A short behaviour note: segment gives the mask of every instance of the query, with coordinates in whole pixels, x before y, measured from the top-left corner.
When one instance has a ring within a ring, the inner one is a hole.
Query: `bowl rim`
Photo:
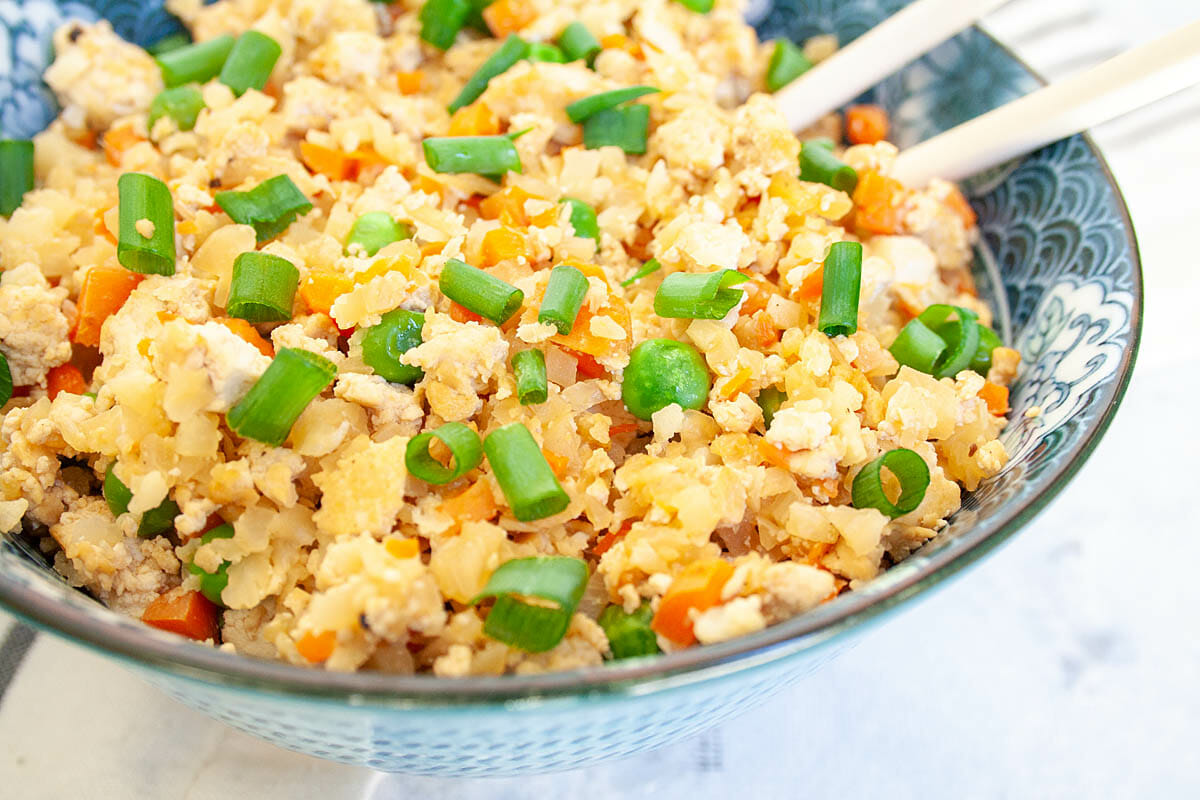
[[[1081,135],[1113,194],[1129,248],[1133,279],[1129,345],[1123,351],[1106,408],[1039,492],[1009,514],[977,523],[955,539],[956,546],[939,549],[917,570],[902,570],[903,562],[859,590],[763,630],[727,641],[667,654],[564,671],[530,675],[475,676],[459,678],[367,672],[332,672],[226,652],[148,628],[104,607],[90,609],[62,603],[0,572],[0,606],[39,628],[139,668],[167,672],[172,676],[269,694],[341,704],[401,707],[444,707],[473,706],[517,700],[536,702],[651,693],[712,680],[816,649],[844,633],[881,620],[884,615],[969,567],[1010,539],[1059,494],[1085,464],[1108,429],[1127,391],[1140,345],[1144,307],[1144,280],[1136,233],[1127,203],[1104,155],[1086,131]],[[969,30],[986,38],[1043,85],[1047,81],[1006,45],[976,25]]]

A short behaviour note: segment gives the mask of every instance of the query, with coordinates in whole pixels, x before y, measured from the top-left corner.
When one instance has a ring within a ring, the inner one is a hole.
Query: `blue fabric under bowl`
[[[983,234],[975,269],[982,295],[993,304],[1005,339],[1021,351],[1024,366],[1011,398],[1014,420],[1002,437],[1013,458],[1003,472],[972,493],[941,536],[867,586],[799,617],[745,638],[665,656],[558,674],[450,680],[425,675],[337,674],[235,656],[161,633],[109,611],[68,586],[15,539],[0,546],[0,602],[28,621],[120,660],[190,706],[287,748],[378,769],[438,775],[499,775],[572,768],[667,744],[746,710],[828,661],[892,609],[979,559],[1017,531],[1056,495],[1081,466],[1107,427],[1128,383],[1138,343],[1142,308],[1142,280],[1134,235],[1122,198],[1101,156],[1087,138],[1077,135],[967,183]],[[898,144],[912,144],[1025,93],[1039,80],[1004,47],[973,28],[929,54],[868,93],[891,112]],[[54,118],[53,98],[40,81],[54,29],[67,17],[108,18],[122,35],[145,46],[181,29],[159,3],[134,0],[0,0],[0,128],[7,137],[30,136]],[[902,0],[783,0],[753,3],[750,14],[764,38],[835,33],[846,43],[905,4]],[[1041,416],[1024,416],[1035,405]]]

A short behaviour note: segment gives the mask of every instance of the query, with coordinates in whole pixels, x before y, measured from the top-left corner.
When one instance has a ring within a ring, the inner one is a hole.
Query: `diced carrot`
[[[101,327],[106,319],[120,309],[136,286],[144,279],[143,275],[129,271],[120,266],[93,266],[84,276],[77,303],[78,316],[71,340],[78,344],[91,347],[99,346]]]
[[[98,142],[97,133],[90,129],[83,129],[85,130],[69,136],[70,140],[74,143],[89,150],[96,150]]]
[[[720,392],[720,396],[724,399],[728,400],[740,392],[752,376],[752,372],[749,367],[742,367],[727,381]]]
[[[420,252],[423,259],[433,255],[440,255],[443,251],[446,245],[446,242],[428,242],[420,246]]]
[[[489,231],[484,235],[481,246],[481,254],[482,266],[487,267],[493,266],[502,261],[516,258],[527,253],[527,243],[524,236],[511,228],[501,226]]]
[[[888,235],[900,233],[902,225],[905,189],[899,181],[868,170],[861,175],[853,196],[856,224],[861,228],[872,233]]]
[[[576,352],[574,355],[577,361],[577,372],[586,378],[591,379],[603,378],[607,376],[608,372],[604,367],[597,362],[595,358],[588,354]]]
[[[944,202],[952,211],[960,217],[967,228],[971,228],[975,226],[978,220],[975,212],[960,189],[951,183],[950,190]]]
[[[593,554],[598,557],[601,556],[610,549],[619,541],[626,536],[631,529],[633,523],[627,522],[617,531],[610,531],[598,538],[596,543],[592,549]]]
[[[332,654],[336,645],[336,633],[332,631],[324,631],[318,634],[307,632],[296,642],[296,647],[301,656],[311,663],[324,663]]]
[[[356,180],[365,167],[382,165],[387,163],[371,149],[357,149],[349,153],[307,141],[301,141],[299,148],[301,159],[312,172],[324,175],[332,180]]]
[[[537,10],[529,0],[497,0],[484,8],[482,14],[483,18],[489,29],[495,37],[502,38],[519,31],[534,21],[537,16]]]
[[[418,539],[414,538],[409,538],[389,537],[385,542],[385,548],[392,557],[399,559],[407,559],[417,557],[420,553],[420,544]]]
[[[688,646],[696,641],[693,629],[692,610],[702,612],[720,603],[723,587],[732,575],[735,568],[728,562],[720,559],[709,559],[690,563],[675,577],[662,599],[651,624],[653,630],[679,645]]]
[[[876,105],[857,105],[849,108],[846,113],[846,134],[849,141],[853,144],[875,144],[887,138],[890,126],[888,114],[884,109]]]
[[[779,341],[780,333],[771,319],[765,312],[760,312],[754,319],[754,330],[757,340],[757,342],[761,349],[768,349]]]
[[[344,275],[327,269],[318,269],[311,272],[299,286],[299,294],[310,311],[328,314],[337,298],[353,289],[354,285],[353,281]]]
[[[561,479],[565,477],[567,468],[569,464],[569,460],[543,447],[541,451],[552,471],[557,478]]]
[[[823,266],[820,266],[812,272],[807,275],[801,285],[798,294],[802,299],[811,300],[816,300],[820,299],[823,292]]]
[[[201,641],[210,639],[215,641],[219,639],[218,608],[198,591],[185,591],[173,590],[159,596],[147,606],[142,616],[142,621],[150,626]]]
[[[500,512],[486,480],[477,481],[461,493],[445,500],[440,507],[441,512],[460,523],[467,520],[484,521],[492,519]]]
[[[783,450],[773,445],[764,438],[759,438],[757,442],[760,458],[765,462],[769,464],[786,470],[790,469],[789,459],[790,454]]]
[[[416,177],[414,184],[415,188],[420,191],[427,194],[443,197],[446,187],[441,183],[435,179],[426,175],[421,174]]]
[[[102,236],[115,246],[118,244],[116,236],[109,230],[105,221],[105,217],[110,209],[103,209],[96,212],[93,230],[96,235]]]
[[[164,310],[156,311],[156,317],[160,323],[165,324],[173,320],[178,318],[178,315]]]
[[[403,94],[408,95],[418,94],[422,89],[424,82],[424,72],[419,69],[411,71],[402,71],[397,74],[397,83],[399,91]]]
[[[70,394],[82,394],[87,391],[88,385],[80,370],[72,364],[66,363],[50,369],[47,374],[47,393],[50,400],[54,400],[59,393],[64,391]]]
[[[484,318],[457,303],[452,301],[450,309],[450,315],[453,320],[462,323],[473,322],[482,323]]]
[[[638,428],[637,423],[622,423],[610,426],[610,436],[622,435],[628,433],[636,432]]]
[[[805,557],[805,561],[809,564],[814,566],[819,563],[822,558],[832,549],[832,544],[824,542],[816,542],[809,550]]]
[[[527,198],[527,193],[515,186],[508,186],[488,196],[481,201],[478,208],[479,213],[482,218],[490,220],[498,220],[504,225],[521,226],[527,224],[524,209],[524,203]]]
[[[222,324],[237,336],[258,349],[264,356],[271,357],[275,355],[273,346],[247,321],[239,318],[218,318],[216,321]]]
[[[1005,416],[1009,411],[1009,387],[987,381],[979,391],[978,396],[985,401],[990,413],[996,416]]]
[[[134,145],[147,140],[136,132],[130,123],[119,127],[110,128],[103,136],[103,148],[107,160],[113,167],[119,167],[125,152]]]
[[[635,58],[642,59],[644,54],[640,45],[625,35],[620,33],[613,33],[601,37],[599,41],[603,49],[623,50]]]
[[[448,135],[453,137],[494,135],[500,133],[500,126],[499,119],[484,102],[475,102],[454,112],[451,118]]]

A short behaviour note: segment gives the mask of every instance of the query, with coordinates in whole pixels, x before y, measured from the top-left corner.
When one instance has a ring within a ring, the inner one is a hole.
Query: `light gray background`
[[[1197,797],[1200,793],[1200,687],[1196,681],[1200,653],[1200,514],[1195,503],[1200,406],[1200,262],[1196,245],[1200,219],[1200,90],[1194,90],[1095,132],[1125,191],[1141,241],[1148,292],[1144,342],[1134,383],[1110,433],[1071,487],[1009,546],[963,577],[905,610],[842,658],[766,707],[698,738],[655,753],[579,772],[515,780],[456,781],[383,776],[278,750],[180,706],[106,661],[45,635],[39,636],[0,709],[0,795],[15,798],[235,798],[347,800],[351,798],[573,798],[651,797],[968,798]],[[1050,78],[1062,76],[1200,16],[1193,0],[1018,0],[988,20],[988,27]]]

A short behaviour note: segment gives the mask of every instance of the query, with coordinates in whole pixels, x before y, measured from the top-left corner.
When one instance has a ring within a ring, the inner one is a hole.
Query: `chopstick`
[[[917,0],[878,25],[776,93],[775,97],[791,128],[798,131],[812,124],[826,114],[842,106],[919,56],[963,30],[1009,0]]]
[[[908,185],[921,186],[934,177],[959,180],[1146,105],[1200,82],[1200,20],[1161,38],[1138,47],[1101,64],[1003,106],[900,153],[894,168],[893,175]]]

